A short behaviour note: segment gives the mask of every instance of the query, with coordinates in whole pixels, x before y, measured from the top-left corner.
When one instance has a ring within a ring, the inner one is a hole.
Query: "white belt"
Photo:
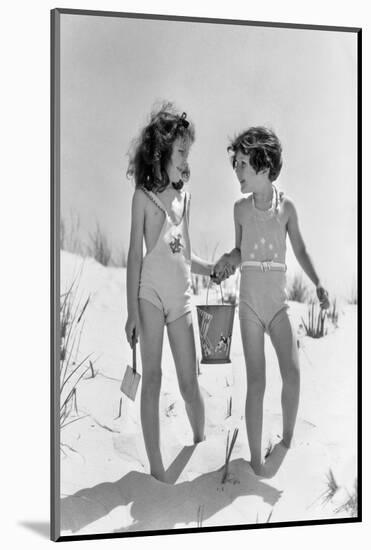
[[[264,272],[269,271],[282,271],[286,272],[287,268],[286,264],[272,261],[261,261],[263,262],[255,261],[246,261],[241,264],[241,269],[246,268],[259,269]]]

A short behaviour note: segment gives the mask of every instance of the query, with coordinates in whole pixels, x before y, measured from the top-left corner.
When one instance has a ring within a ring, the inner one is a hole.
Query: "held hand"
[[[228,262],[229,256],[225,253],[218,261],[214,266],[211,276],[212,281],[218,284],[229,277],[235,273],[235,266],[234,266]]]
[[[223,270],[223,271],[218,270],[216,271],[214,266],[214,268],[210,276],[213,283],[219,284],[223,281],[228,278],[235,272],[235,268],[229,264],[226,264]]]
[[[130,317],[128,317],[125,327],[125,331],[127,340],[130,346],[133,347],[134,343],[138,343],[139,331],[139,324],[137,319]]]
[[[322,285],[317,285],[316,290],[317,296],[319,300],[321,309],[328,309],[330,305],[329,300],[328,293]]]

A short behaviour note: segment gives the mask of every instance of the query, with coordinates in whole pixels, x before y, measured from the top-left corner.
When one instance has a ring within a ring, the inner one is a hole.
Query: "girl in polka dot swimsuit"
[[[241,266],[241,276],[239,310],[240,323],[247,373],[246,424],[251,456],[251,466],[257,475],[266,473],[262,457],[263,400],[265,388],[264,332],[268,333],[277,354],[282,378],[282,396],[283,432],[281,448],[286,449],[291,446],[299,401],[300,379],[298,356],[295,333],[287,313],[285,264],[286,248],[286,235],[289,235],[294,253],[304,271],[315,285],[321,306],[326,309],[329,305],[327,290],[323,288],[306,248],[299,229],[297,213],[293,202],[277,190],[273,183],[279,175],[282,165],[282,151],[280,143],[274,132],[263,127],[253,127],[244,132],[235,139],[228,149],[243,194],[249,194],[235,203],[234,210],[235,234],[235,248],[221,257],[214,269],[214,279],[218,282],[227,277],[233,267]]]

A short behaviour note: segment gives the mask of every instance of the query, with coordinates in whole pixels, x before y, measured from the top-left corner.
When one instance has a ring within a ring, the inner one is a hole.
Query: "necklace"
[[[273,184],[273,193],[270,207],[266,210],[261,210],[256,207],[254,195],[252,197],[252,201],[255,217],[257,219],[262,221],[272,217],[275,213],[278,207],[278,193],[276,188]]]

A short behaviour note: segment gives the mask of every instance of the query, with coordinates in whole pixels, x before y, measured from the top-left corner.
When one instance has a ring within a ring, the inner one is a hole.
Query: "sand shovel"
[[[132,367],[128,365],[127,366],[124,377],[122,381],[120,389],[123,393],[134,402],[141,376],[136,369],[136,342],[134,342],[132,349],[132,361],[133,365]]]

